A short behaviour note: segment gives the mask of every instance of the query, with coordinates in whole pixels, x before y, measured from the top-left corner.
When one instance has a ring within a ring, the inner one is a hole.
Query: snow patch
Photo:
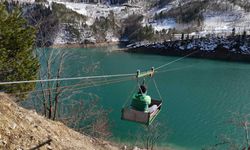
[[[119,40],[119,38],[115,37],[112,31],[108,31],[106,34],[106,40],[109,42],[118,42]]]
[[[112,6],[100,4],[92,4],[80,3],[64,2],[60,2],[56,1],[56,3],[62,4],[66,6],[66,8],[70,9],[78,13],[87,17],[88,18],[86,22],[87,25],[90,26],[94,23],[96,18],[104,17],[104,18],[108,17],[111,13],[113,13],[116,19],[122,19],[127,17],[135,13],[141,13],[141,9],[139,8],[128,8],[124,6]]]
[[[167,29],[165,30],[172,28],[173,28],[177,25],[176,24],[175,20],[171,19],[167,19],[169,20],[160,20],[149,24],[153,26],[151,27],[153,27],[155,31],[160,31],[164,29]]]

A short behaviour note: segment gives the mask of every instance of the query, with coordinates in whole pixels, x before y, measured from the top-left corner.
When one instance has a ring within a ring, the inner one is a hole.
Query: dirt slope
[[[104,150],[106,149],[111,150],[115,150],[120,148],[113,146],[108,142],[86,136],[76,132],[62,124],[62,123],[49,120],[40,115],[36,114],[36,112],[19,107],[12,99],[5,94],[0,93],[0,150],[4,149],[16,150],[20,150],[33,149],[40,144],[41,145],[46,142],[50,139],[52,140],[50,144],[46,144],[39,149],[44,150],[52,149],[61,150],[86,150]]]

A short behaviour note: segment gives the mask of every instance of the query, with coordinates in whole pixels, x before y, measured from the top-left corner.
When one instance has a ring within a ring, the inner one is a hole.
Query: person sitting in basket
[[[131,106],[136,110],[145,112],[149,112],[151,113],[155,111],[156,109],[157,111],[157,105],[154,105],[150,107],[149,106],[151,103],[151,98],[148,94],[147,96],[147,89],[145,85],[141,85],[139,88],[139,89],[138,93],[134,94],[134,97],[133,95]]]

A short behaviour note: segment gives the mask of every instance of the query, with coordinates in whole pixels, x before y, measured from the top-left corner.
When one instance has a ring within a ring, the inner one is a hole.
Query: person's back
[[[148,111],[148,107],[151,102],[151,97],[145,94],[135,94],[133,97],[132,101],[131,106],[137,110],[142,111]]]
[[[140,85],[140,89],[138,93],[133,96],[131,106],[135,109],[139,111],[142,111],[147,112],[148,110],[148,108],[151,103],[151,97],[146,94],[147,92],[146,93],[146,88],[143,84],[141,87]]]

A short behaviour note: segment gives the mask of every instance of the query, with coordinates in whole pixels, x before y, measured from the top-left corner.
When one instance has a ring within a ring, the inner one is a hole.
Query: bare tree
[[[243,139],[242,143],[244,144],[242,146],[244,147],[241,149],[250,149],[249,138],[249,127],[250,123],[249,118],[250,120],[250,114],[246,114],[234,113],[232,118],[229,122],[237,127],[241,128],[243,130],[244,134],[241,136],[243,136],[242,140]]]
[[[40,60],[41,63],[45,63],[40,65],[40,68],[39,77],[41,80],[48,79],[56,78],[60,78],[63,76],[64,66],[64,62],[66,58],[71,56],[68,51],[67,51],[60,49],[55,49],[49,50],[45,48],[38,48],[37,50],[37,54],[40,58],[44,58],[44,60]],[[42,102],[43,106],[43,114],[50,119],[51,119],[55,120],[57,115],[58,106],[58,102],[60,98],[61,95],[68,90],[70,89],[68,88],[61,88],[62,84],[61,81],[56,80],[58,81],[52,82],[40,82],[40,87],[38,88],[42,90],[41,91],[37,96]]]
[[[223,146],[223,149],[232,150],[237,150],[239,149],[239,145],[237,145],[237,142],[232,138],[222,134],[223,135],[217,136],[216,137],[219,142],[215,144],[202,148],[202,150],[214,150],[221,149]]]
[[[250,121],[249,123],[250,115],[250,114],[233,113],[232,116],[229,121],[226,122],[236,127],[236,135],[221,135],[217,137],[219,142],[213,145],[211,145],[205,148],[202,149],[204,150],[215,150],[220,149],[223,147],[225,148],[223,149],[234,150],[250,150],[249,139],[249,129]],[[238,130],[239,129],[241,130]]]
[[[37,99],[32,101],[38,104],[37,105],[36,110],[41,113],[46,117],[53,120],[58,120],[79,131],[93,135],[97,137],[105,137],[110,136],[108,115],[110,111],[105,109],[98,105],[98,97],[90,93],[84,94],[84,92],[76,89],[77,88],[83,88],[86,86],[94,85],[98,81],[88,80],[65,82],[57,80],[58,81],[44,82],[37,83],[37,89],[32,95]],[[43,80],[59,78],[63,78],[67,76],[65,62],[78,59],[83,60],[88,57],[76,55],[67,49],[57,48],[56,49],[48,48],[53,42],[59,29],[58,20],[53,16],[49,10],[47,13],[42,14],[38,13],[44,8],[37,7],[39,8],[26,14],[32,25],[36,27],[37,31],[37,42],[36,55],[40,60],[39,79]],[[91,71],[95,71],[98,66],[98,62],[86,65],[84,60],[76,63],[81,67],[74,73],[69,74],[75,77]]]
[[[164,139],[166,139],[169,133],[169,132],[165,126],[164,126],[160,123],[156,121],[151,124],[152,125],[147,126],[143,126],[143,131],[139,131],[136,135],[137,136],[136,145],[139,144],[143,144],[142,146],[148,150],[153,150],[157,144],[158,143],[164,141]]]
[[[100,138],[105,137],[105,138],[110,136],[111,132],[108,130],[110,125],[108,119],[108,115],[110,111],[106,110],[99,106],[98,105],[98,96],[94,95],[90,93],[85,93],[85,98],[87,97],[90,99],[87,101],[82,99],[78,100],[73,100],[73,102],[71,98],[71,103],[67,105],[63,105],[60,113],[62,116],[58,119],[74,129],[82,133],[84,133]]]

